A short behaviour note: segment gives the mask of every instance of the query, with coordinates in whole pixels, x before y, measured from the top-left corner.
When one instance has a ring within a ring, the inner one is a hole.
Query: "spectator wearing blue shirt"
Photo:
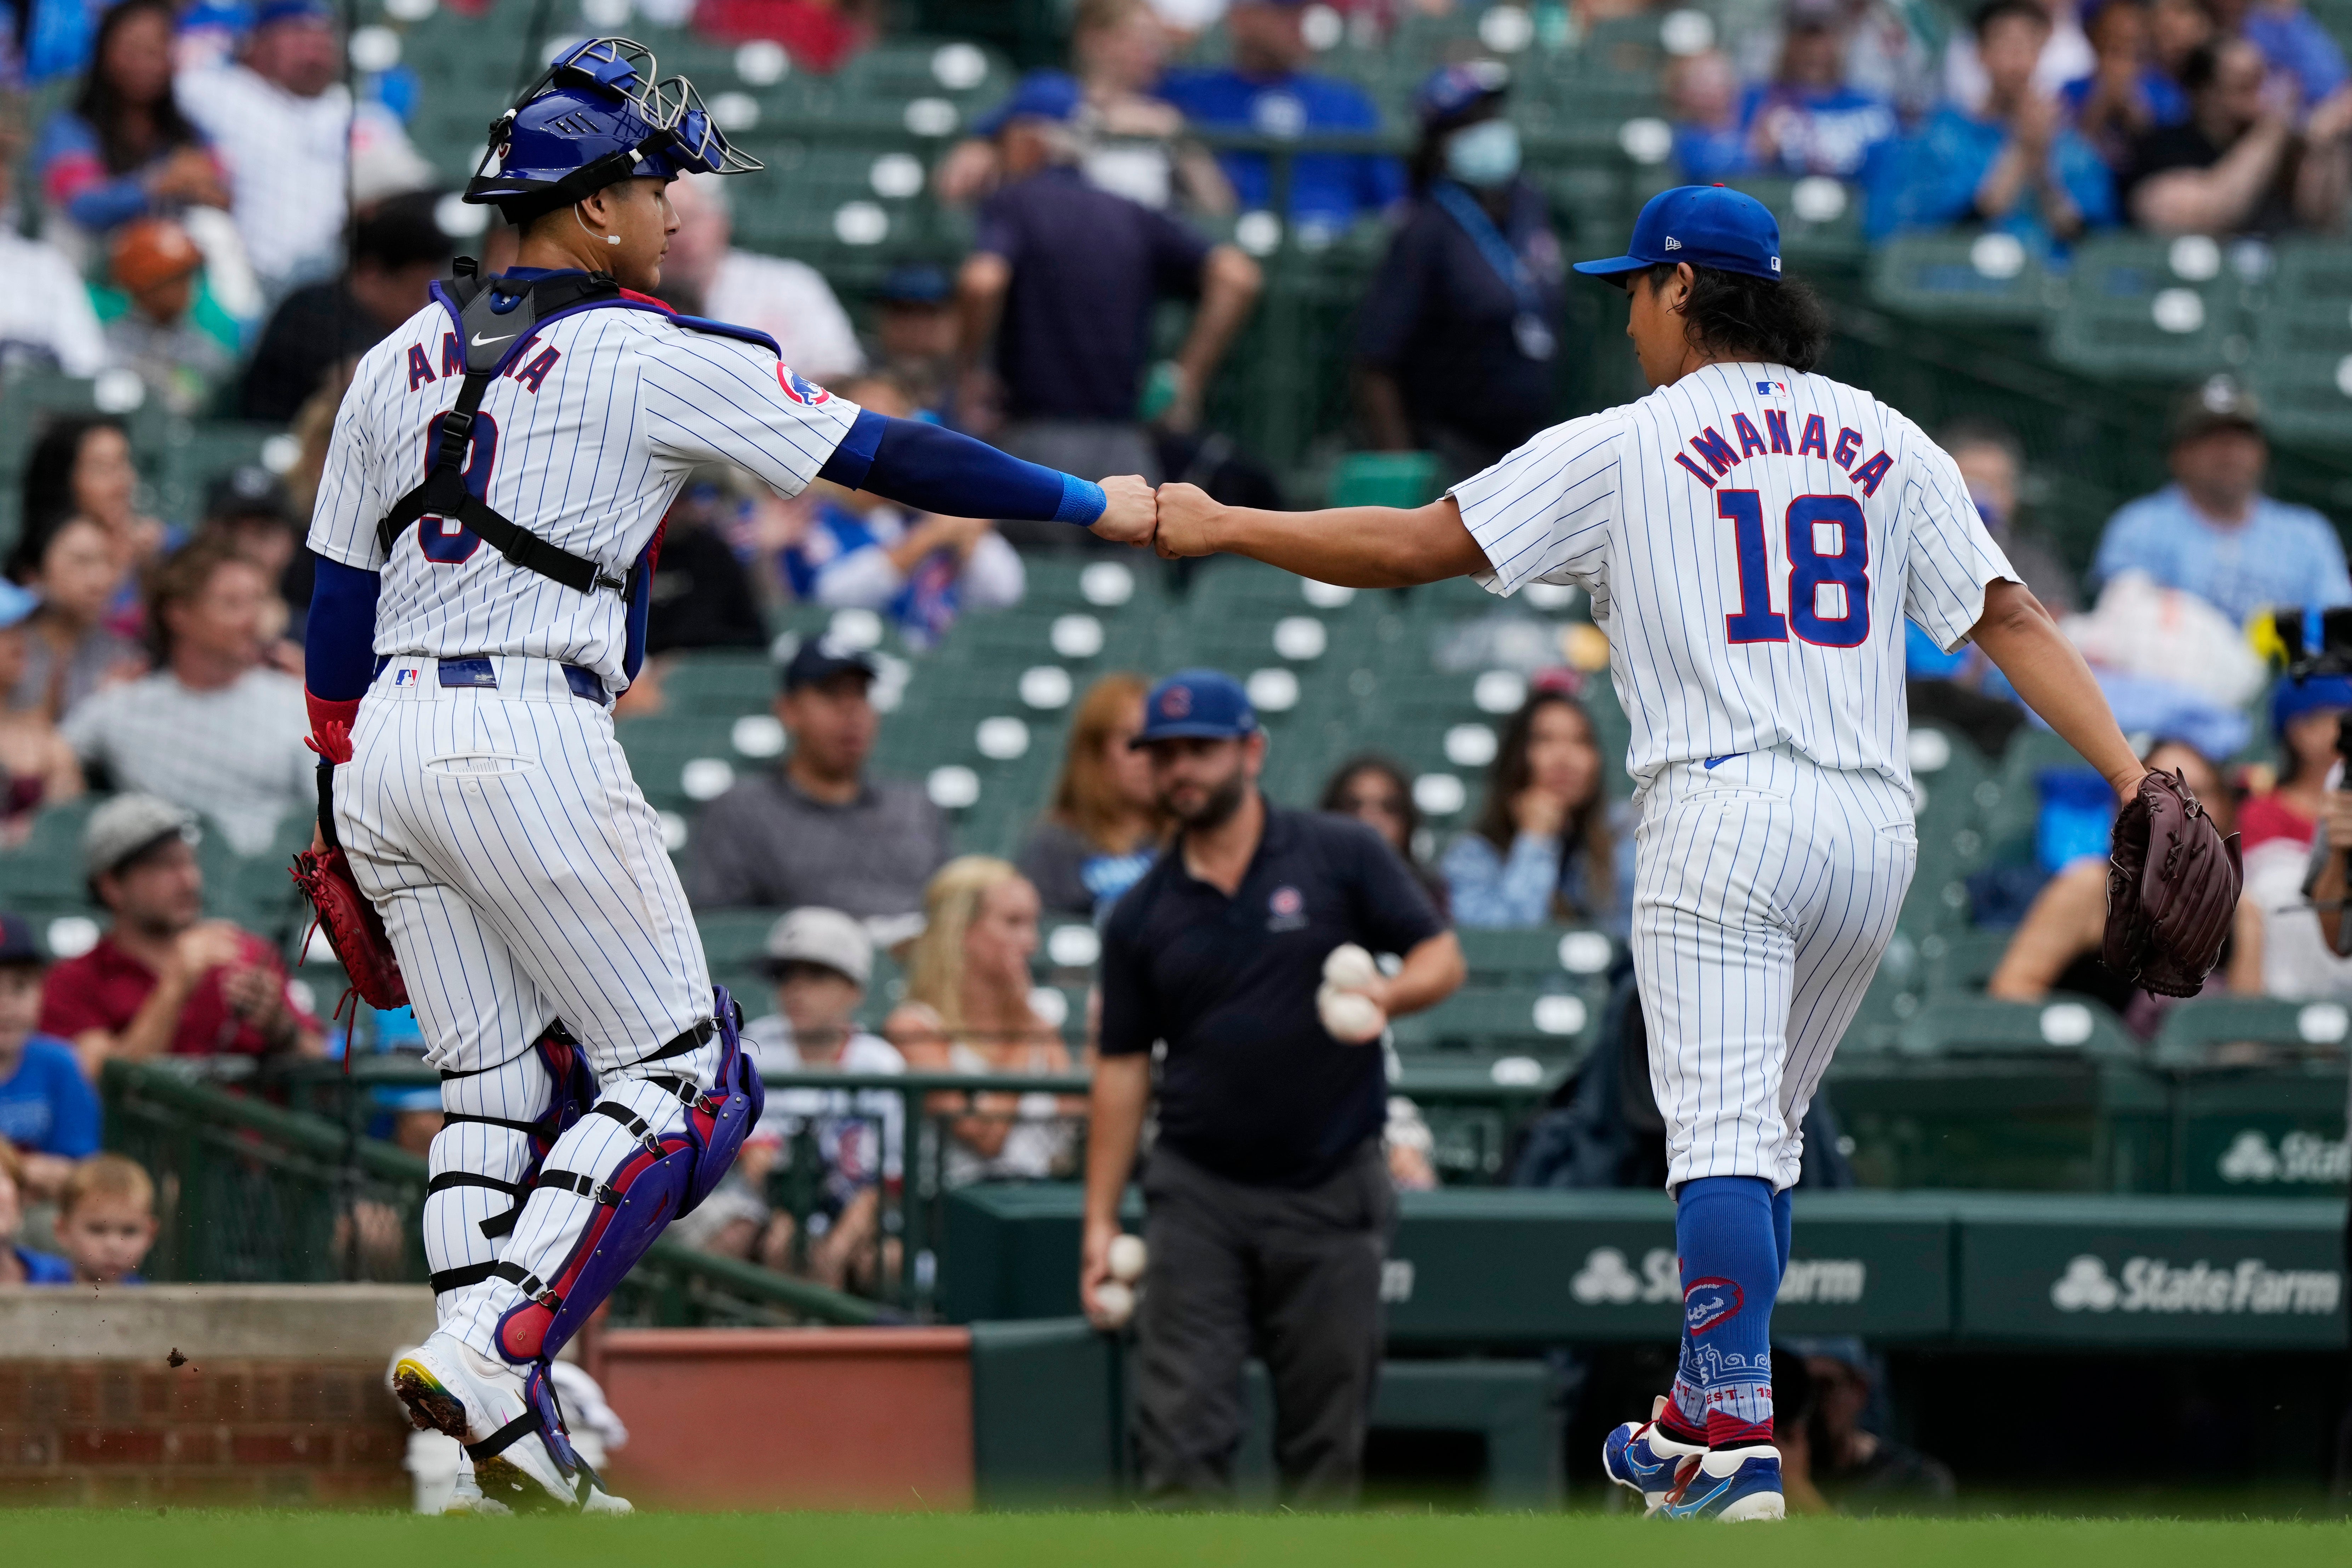
[[[2099,584],[2133,568],[2147,573],[2160,585],[2198,594],[2239,623],[2268,606],[2326,607],[2352,604],[2352,584],[2340,539],[2325,517],[2310,508],[2284,503],[2261,493],[2269,452],[2253,399],[2224,378],[2217,378],[2185,400],[2173,426],[2168,458],[2175,483],[2125,505],[2107,521],[2091,573]]]
[[[1360,397],[1371,443],[1385,450],[1435,449],[1447,471],[1465,475],[1486,468],[1556,420],[1564,264],[1543,196],[1522,174],[1517,130],[1500,112],[1510,78],[1499,62],[1478,61],[1441,68],[1424,84],[1416,101],[1423,130],[1412,171],[1416,195],[1360,309],[1357,348]]]
[[[73,1283],[72,1267],[65,1258],[33,1250],[19,1244],[26,1179],[24,1161],[6,1140],[0,1140],[0,1287],[17,1285],[62,1285]]]
[[[1756,168],[1786,174],[1856,178],[1875,146],[1895,135],[1898,126],[1892,103],[1848,85],[1844,79],[1847,31],[1842,0],[1790,0],[1779,71],[1773,80],[1752,84],[1744,94],[1740,116]]]
[[[2113,177],[2090,143],[2064,125],[2061,105],[2033,87],[2034,68],[2050,31],[2049,18],[2030,0],[1988,0],[1974,17],[1979,54],[1990,85],[1982,111],[1975,114],[1948,104],[1919,132],[1870,162],[1865,229],[1874,240],[1902,232],[1969,225],[2011,234],[2040,255],[2055,252],[2088,230],[2114,225],[2119,217]]]
[[[23,1163],[26,1196],[48,1201],[58,1195],[76,1161],[98,1152],[100,1108],[68,1042],[37,1033],[45,967],[27,921],[16,914],[0,914],[0,1142],[14,1146]]]
[[[1582,704],[1563,686],[1540,686],[1504,728],[1478,818],[1447,850],[1439,864],[1451,893],[1452,918],[1464,928],[1528,929],[1559,921],[1598,925],[1622,939],[1629,930],[1633,869],[1631,812],[1610,800],[1603,784],[1604,760],[1594,726]]]
[[[977,127],[996,139],[1007,184],[982,204],[973,251],[960,268],[957,285],[966,387],[959,417],[987,429],[985,380],[971,374],[992,338],[1006,426],[993,437],[1003,448],[1026,459],[1087,472],[1159,476],[1158,457],[1138,416],[1155,310],[1161,299],[1198,299],[1192,327],[1173,363],[1174,396],[1160,422],[1177,431],[1196,426],[1206,387],[1255,299],[1261,278],[1256,264],[1233,245],[1213,245],[1169,216],[1089,184],[1077,166],[1080,146],[1071,122],[1081,99],[1070,78],[1036,72]],[[1012,536],[1019,542],[1063,543],[1078,531],[1051,522]]]
[[[1371,132],[1381,130],[1380,111],[1368,95],[1349,82],[1301,70],[1311,51],[1301,32],[1303,5],[1288,0],[1240,0],[1225,15],[1233,61],[1228,67],[1171,70],[1159,91],[1196,126],[1252,132],[1270,137],[1289,138],[1318,132]],[[1288,215],[1297,228],[1338,231],[1391,205],[1404,194],[1403,172],[1392,157],[1368,153],[1308,153],[1290,160]],[[1274,169],[1269,153],[1227,151],[1218,159],[1243,211],[1266,210],[1274,205]]]
[[[2309,14],[2301,0],[2206,0],[2206,5],[2222,32],[2234,33],[2257,46],[2273,69],[2291,75],[2298,86],[2301,106],[2308,110],[2344,89],[2352,79],[2344,51],[2327,29]]]
[[[2110,167],[2120,171],[2127,165],[2134,142],[2156,129],[2183,122],[2190,112],[2188,95],[2156,62],[2148,16],[2140,0],[2106,0],[2086,17],[2086,29],[2096,61],[2091,72],[2062,87],[2059,97],[2076,132],[2092,143]]]
[[[1756,172],[1742,111],[1742,96],[1738,73],[1729,57],[1716,48],[1671,59],[1665,74],[1664,91],[1673,124],[1675,162],[1686,183],[1713,183]]]

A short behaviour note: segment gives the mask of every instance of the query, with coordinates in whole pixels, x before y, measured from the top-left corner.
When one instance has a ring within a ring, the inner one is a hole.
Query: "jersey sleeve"
[[[1160,1014],[1152,993],[1149,961],[1135,931],[1140,917],[1131,911],[1115,911],[1104,931],[1097,975],[1102,1001],[1102,1013],[1097,1047],[1098,1054],[1105,1057],[1135,1055],[1149,1052],[1161,1030],[1154,1024]]]
[[[1591,593],[1597,615],[1605,599],[1605,564],[1609,526],[1617,515],[1623,428],[1616,415],[1592,415],[1545,430],[1491,467],[1451,489],[1469,531],[1487,558],[1491,570],[1475,577],[1490,592],[1507,596],[1529,581],[1573,583]]]
[[[380,348],[364,356],[337,411],[307,541],[310,549],[320,556],[362,571],[379,572],[387,557],[377,537],[377,526],[399,497],[386,494],[377,470],[369,393],[381,372]]]
[[[648,446],[656,455],[683,468],[713,461],[740,466],[787,499],[801,493],[840,444],[859,414],[857,406],[798,375],[759,344],[677,327],[646,336],[640,348],[641,392]]]
[[[2021,581],[1998,544],[1992,540],[1951,456],[1914,429],[1909,477],[1902,504],[1906,531],[1905,614],[1948,652],[1957,650],[1983,616],[1986,585],[2001,579]]]

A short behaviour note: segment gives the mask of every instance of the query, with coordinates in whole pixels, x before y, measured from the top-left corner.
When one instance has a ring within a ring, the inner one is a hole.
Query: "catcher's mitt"
[[[365,895],[356,886],[341,849],[331,847],[320,851],[305,850],[295,855],[291,877],[317,910],[319,921],[358,994],[372,1007],[381,1010],[403,1008],[409,1002],[404,982],[380,916]]]
[[[2179,774],[2150,771],[2118,814],[2114,826],[2103,959],[2109,969],[2154,994],[2183,997],[2196,994],[2217,963],[2242,889],[2239,837],[2223,839],[2199,801]]]

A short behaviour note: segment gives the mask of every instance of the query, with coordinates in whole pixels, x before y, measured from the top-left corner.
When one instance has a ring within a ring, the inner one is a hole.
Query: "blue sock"
[[[1670,1435],[1689,1442],[1703,1439],[1710,1447],[1772,1441],[1769,1318],[1787,1250],[1786,1195],[1776,1201],[1769,1182],[1754,1177],[1709,1177],[1685,1183],[1677,1193],[1676,1232],[1684,1295],[1685,1329],[1678,1371],[1664,1423]]]
[[[1778,1279],[1784,1279],[1790,1257],[1792,1239],[1792,1188],[1784,1188],[1774,1193],[1771,1202],[1772,1218],[1779,1268]]]

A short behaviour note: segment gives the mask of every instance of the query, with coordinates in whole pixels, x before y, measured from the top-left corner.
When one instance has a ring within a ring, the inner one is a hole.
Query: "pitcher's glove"
[[[2119,812],[2114,827],[2103,960],[2109,969],[2154,994],[2185,998],[2196,994],[2215,965],[2231,925],[2242,886],[2239,837],[2222,839],[2209,815],[2179,774],[2150,771]]]
[[[341,849],[331,847],[321,850],[306,850],[295,855],[291,877],[316,909],[320,923],[360,997],[377,1010],[397,1009],[409,1004],[405,984],[381,919],[372,903],[357,887]]]

